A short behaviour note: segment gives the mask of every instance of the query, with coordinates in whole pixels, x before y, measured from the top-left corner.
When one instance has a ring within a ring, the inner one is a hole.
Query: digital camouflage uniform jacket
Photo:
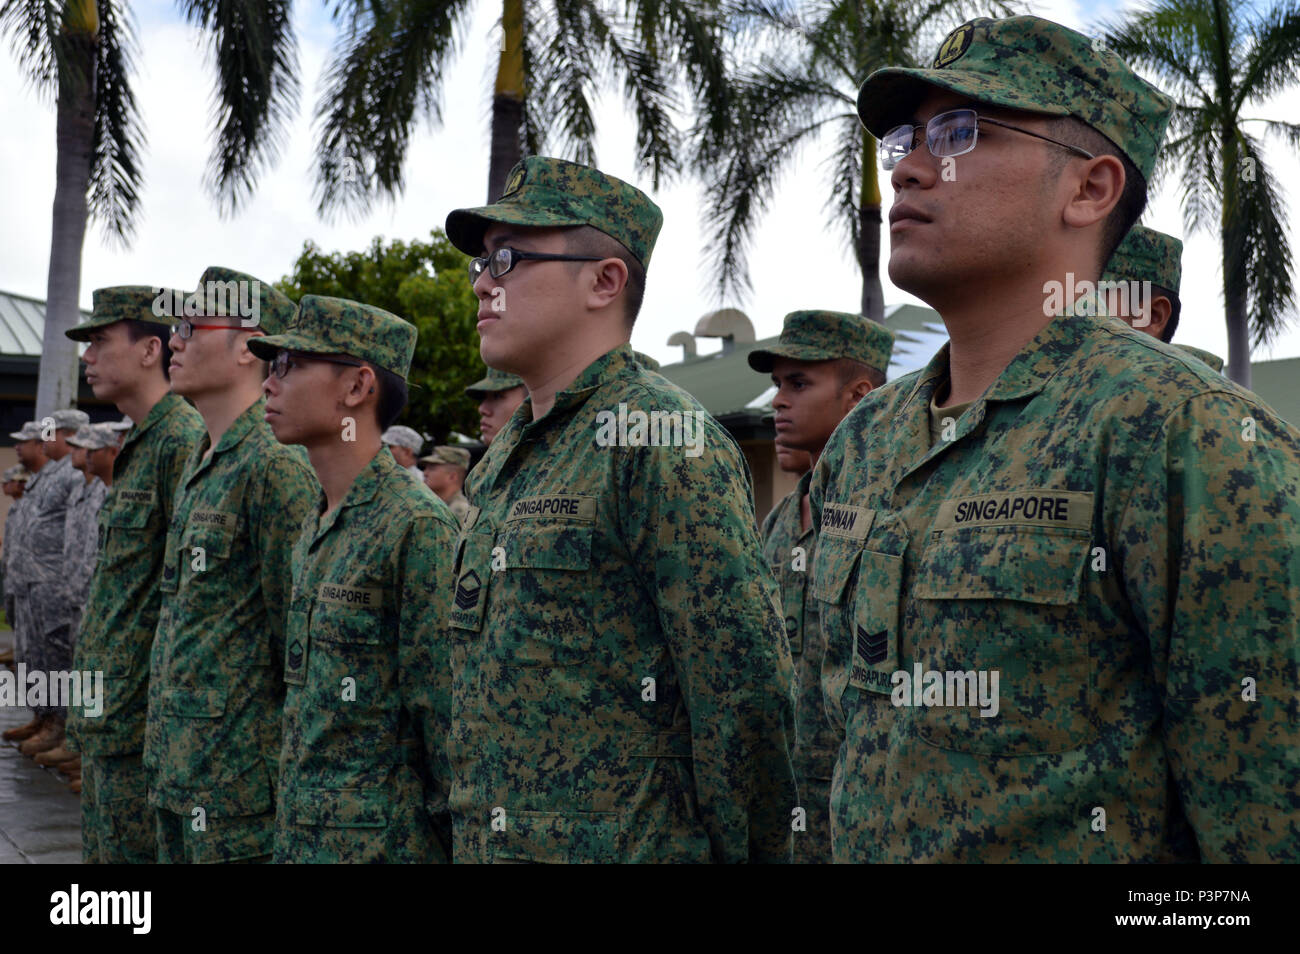
[[[18,531],[14,559],[10,569],[17,583],[13,591],[18,599],[27,601],[24,620],[30,623],[30,631],[26,634],[29,654],[37,654],[27,662],[39,666],[43,664],[40,652],[43,640],[54,630],[70,625],[72,617],[69,586],[64,573],[65,526],[68,508],[84,481],[84,474],[72,468],[69,454],[56,461],[50,461],[29,478],[23,499],[27,502]]]
[[[821,668],[825,650],[817,601],[813,598],[811,581],[816,539],[813,529],[801,530],[800,510],[802,497],[808,490],[812,473],[803,475],[795,490],[782,499],[766,517],[762,530],[765,557],[779,585],[784,622],[795,667],[795,740],[792,759],[799,790],[799,805],[805,813],[803,830],[796,829],[793,836],[793,855],[795,863],[826,863],[830,861],[829,801],[832,770],[841,737],[826,718],[821,691]]]
[[[163,607],[153,648],[145,763],[151,771],[150,803],[187,817],[198,806],[209,816],[245,816],[272,812],[280,748],[283,697],[284,624],[290,600],[292,547],[316,499],[318,486],[302,448],[279,445],[263,418],[265,401],[260,398],[231,424],[208,459],[203,456],[210,443],[206,434],[193,450],[177,491],[162,573]],[[265,853],[270,853],[274,825],[267,822]]]
[[[321,521],[326,499],[322,494],[293,550],[293,591],[286,632],[284,725],[276,824],[276,862],[425,862],[450,860],[450,823],[447,813],[448,772],[445,751],[450,705],[450,676],[446,624],[451,592],[451,561],[459,525],[448,509],[383,451],[357,477],[341,504]]]
[[[68,734],[80,751],[95,755],[117,755],[142,752],[148,700],[149,657],[161,604],[160,586],[167,530],[173,511],[173,498],[188,456],[205,431],[199,414],[179,396],[168,392],[127,433],[113,467],[113,484],[98,515],[98,557],[75,648],[74,667],[80,670],[104,672],[103,711],[97,718],[86,719],[78,708],[69,707]]]
[[[104,673],[103,713],[89,720],[75,706],[68,709],[68,734],[80,751],[94,755],[124,755],[144,750],[144,717],[148,710],[149,654],[161,602],[162,552],[166,544],[166,529],[172,517],[172,499],[189,455],[203,433],[203,418],[179,396],[167,393],[130,429],[113,465],[113,484],[99,512],[99,553],[74,653],[74,668]]]
[[[930,443],[930,399],[947,375],[948,345],[925,368],[867,396],[838,427],[814,473],[812,492],[819,537],[813,578],[829,649],[822,683],[826,707],[848,734],[835,767],[832,798],[836,861],[1251,861],[1300,859],[1300,721],[1296,720],[1300,568],[1300,435],[1258,399],[1198,362],[1112,318],[1054,318],[956,423],[955,440]],[[969,672],[999,675],[996,714],[969,703],[974,679],[949,676]],[[923,692],[893,683],[894,672],[916,673],[943,673],[943,691]]]
[[[450,752],[453,774],[451,801],[456,861],[788,861],[795,790],[789,758],[792,665],[775,603],[777,590],[762,560],[745,461],[731,437],[686,392],[637,367],[626,344],[590,364],[537,422],[527,400],[470,475],[467,494],[473,506],[458,540],[455,603],[452,613],[453,707]],[[622,403],[627,409],[685,414],[702,428],[703,455],[687,456],[684,447],[599,446],[598,412],[618,413]]]

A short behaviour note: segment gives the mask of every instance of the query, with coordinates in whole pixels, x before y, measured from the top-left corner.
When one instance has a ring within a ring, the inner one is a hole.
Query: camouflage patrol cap
[[[7,483],[12,481],[25,482],[29,480],[31,475],[21,464],[14,464],[4,470],[2,475],[0,475],[0,481]]]
[[[420,451],[425,439],[416,431],[409,427],[401,425],[394,425],[385,430],[381,437],[382,443],[406,448],[416,453]]]
[[[222,267],[210,266],[203,272],[195,295],[199,296],[197,312],[204,316],[239,316],[244,327],[254,328],[268,335],[283,334],[292,322],[297,308],[291,299],[272,285],[245,273]],[[186,317],[190,317],[191,305],[186,301]]]
[[[441,445],[435,447],[430,454],[419,459],[418,463],[422,465],[429,465],[444,464],[458,467],[464,469],[468,469],[470,461],[470,454],[468,450],[460,447]]]
[[[1177,238],[1141,225],[1134,225],[1118,246],[1108,262],[1103,281],[1149,281],[1175,293],[1179,292],[1183,243]]]
[[[534,156],[526,158],[511,170],[503,196],[489,206],[454,210],[447,216],[445,232],[453,244],[468,255],[477,256],[483,252],[483,237],[490,224],[498,223],[537,227],[561,227],[590,225],[620,242],[646,268],[663,220],[662,211],[645,193],[623,181],[588,166],[552,158]]]
[[[94,450],[118,446],[119,434],[109,423],[86,424],[78,430],[76,434],[67,439],[68,445]]]
[[[21,442],[33,440],[42,440],[42,429],[40,423],[36,421],[29,421],[24,423],[19,431],[15,432],[10,432],[9,436],[17,442]]]
[[[107,287],[94,290],[91,317],[64,332],[67,337],[76,341],[89,341],[91,331],[124,320],[137,320],[159,325],[162,334],[174,324],[169,303],[185,298],[185,293],[172,289],[148,286],[133,285]]]
[[[1112,140],[1149,182],[1173,102],[1131,70],[1123,60],[1088,37],[1055,22],[1031,15],[997,19],[977,18],[954,29],[941,44],[931,68],[887,68],[874,71],[860,88],[857,104],[862,123],[877,139],[896,125],[912,122],[915,108],[929,88],[938,87],[989,105],[1059,116],[1072,115]]]
[[[272,360],[280,349],[310,354],[343,354],[362,359],[405,379],[409,371],[417,337],[416,327],[401,318],[375,306],[338,298],[308,295],[303,297],[290,324],[280,334],[252,338],[248,343],[249,349],[262,360]]]
[[[753,370],[766,373],[772,370],[774,359],[781,357],[804,361],[820,361],[848,358],[884,374],[888,366],[895,336],[889,329],[858,314],[819,310],[804,310],[790,313],[785,317],[779,343],[773,347],[749,352],[747,359]]]
[[[86,412],[75,409],[64,409],[53,412],[49,417],[53,419],[56,430],[77,430],[89,423],[89,416]]]
[[[466,387],[464,393],[472,399],[481,400],[490,393],[499,393],[515,387],[524,386],[523,380],[512,373],[489,368],[486,376]]]

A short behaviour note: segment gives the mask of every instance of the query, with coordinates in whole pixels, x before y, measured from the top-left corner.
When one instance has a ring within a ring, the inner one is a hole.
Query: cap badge
[[[973,26],[968,23],[957,28],[948,35],[941,46],[935,58],[933,68],[944,68],[956,61],[969,49],[973,36]]]

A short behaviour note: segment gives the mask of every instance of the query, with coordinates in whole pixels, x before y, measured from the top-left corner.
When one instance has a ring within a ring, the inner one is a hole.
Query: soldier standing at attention
[[[73,707],[69,715],[69,749],[81,752],[83,861],[87,863],[148,863],[156,858],[155,816],[147,801],[147,776],[142,762],[149,684],[149,654],[158,620],[164,548],[176,488],[186,459],[203,432],[199,414],[169,388],[171,318],[154,303],[174,297],[172,291],[142,286],[119,286],[95,290],[91,318],[64,333],[89,345],[83,355],[87,381],[98,399],[111,403],[135,420],[112,464],[112,483],[98,518],[98,554],[74,654],[76,669],[104,672],[102,711],[94,718]],[[91,451],[92,464],[102,473],[103,450]]]
[[[420,460],[425,485],[450,508],[457,521],[462,523],[469,510],[470,504],[462,491],[470,462],[470,452],[464,448],[449,446],[436,446],[431,453]]]
[[[795,863],[830,863],[829,800],[831,773],[841,738],[826,717],[821,697],[820,677],[825,648],[809,577],[816,548],[807,495],[812,470],[832,432],[846,414],[871,390],[884,384],[895,335],[890,330],[859,315],[829,311],[797,311],[786,316],[777,346],[748,353],[747,360],[753,370],[770,374],[778,389],[772,401],[775,429],[783,446],[809,454],[810,464],[794,490],[779,502],[763,523],[764,554],[780,586],[785,628],[796,670],[795,744],[792,754],[805,825],[793,831]]]
[[[6,612],[14,633],[14,662],[32,666],[29,629],[31,621],[25,606],[30,557],[26,550],[27,545],[24,526],[36,504],[36,496],[28,494],[32,478],[48,464],[39,422],[29,421],[19,431],[10,433],[20,465],[29,475],[23,506],[12,519],[6,529],[5,545],[6,573],[5,580]],[[3,740],[21,742],[29,740],[45,727],[46,721],[34,712],[29,723],[6,730],[2,734]]]
[[[48,463],[28,483],[33,505],[24,518],[19,546],[25,598],[15,605],[20,616],[27,612],[23,624],[28,640],[28,669],[52,673],[68,672],[72,667],[72,601],[64,571],[65,524],[68,508],[84,483],[84,476],[73,468],[67,439],[89,420],[86,412],[65,408],[38,422]],[[31,756],[63,746],[67,709],[52,697],[34,709],[43,727],[20,745],[21,753]]]
[[[527,396],[527,390],[522,380],[516,375],[489,367],[485,377],[467,387],[464,392],[472,399],[479,401],[481,439],[485,445],[490,445],[497,434],[505,425]]]
[[[265,383],[266,419],[279,442],[305,446],[322,489],[293,551],[293,591],[286,634],[284,723],[276,822],[275,861],[299,863],[451,861],[451,826],[447,811],[448,772],[445,751],[450,705],[450,672],[446,631],[452,583],[451,567],[458,524],[449,511],[384,450],[380,435],[405,408],[406,380],[418,336],[414,325],[376,307],[336,298],[305,296],[293,325],[280,335],[254,339],[249,347],[273,367]]]
[[[98,515],[106,497],[108,488],[89,468],[88,456],[91,448],[112,447],[116,451],[116,434],[107,430],[107,426],[86,424],[67,440],[70,450],[68,457],[73,467],[85,480],[70,500],[65,521],[63,578],[67,581],[70,603],[72,644],[68,667],[75,668],[75,648],[94,568],[98,544]],[[44,765],[59,765],[63,771],[80,759],[66,741],[62,744],[35,756],[35,762]]]
[[[395,425],[386,429],[382,435],[381,440],[398,463],[422,483],[423,476],[415,461],[424,442],[422,436],[412,428],[400,425]]]
[[[11,572],[16,547],[17,531],[21,521],[23,493],[30,475],[21,463],[10,466],[3,473],[3,490],[13,501],[6,515],[4,530],[4,542],[2,554],[4,578],[4,607],[7,621],[12,629],[15,624],[15,614]],[[11,648],[0,655],[0,664],[9,665],[15,663],[15,651]],[[17,726],[14,730],[6,730],[3,738],[8,741],[15,737],[12,733],[19,731]]]
[[[1112,293],[1104,303],[1108,313],[1125,320],[1133,327],[1166,343],[1171,343],[1181,315],[1180,287],[1182,242],[1177,238],[1140,225],[1134,225],[1113,254],[1103,275],[1103,282],[1123,283],[1120,294]],[[1223,371],[1223,358],[1190,345],[1178,344],[1172,346],[1208,364],[1215,371]],[[1141,289],[1150,290],[1149,301],[1142,298]]]
[[[644,193],[593,168],[532,156],[515,167],[499,203],[450,213],[446,232],[457,248],[477,256],[469,268],[479,302],[480,350],[487,364],[521,375],[531,396],[495,439],[466,486],[471,508],[459,540],[452,626],[452,810],[457,861],[788,861],[796,793],[790,764],[792,667],[770,573],[763,563],[746,464],[736,444],[690,395],[637,364],[628,341],[643,293],[645,269],[663,216]],[[663,428],[627,427],[653,410]]]
[[[150,772],[150,802],[157,808],[158,861],[195,863],[269,860],[272,850],[283,699],[284,628],[291,588],[290,554],[319,490],[302,448],[279,445],[265,421],[261,386],[267,370],[247,346],[250,337],[287,331],[296,310],[292,301],[268,284],[228,269],[208,268],[199,283],[208,315],[178,320],[172,336],[171,386],[174,392],[191,398],[207,430],[188,460],[176,494],[162,571],[162,610],[152,652],[145,762]],[[206,292],[233,283],[257,307],[255,316],[234,314]]]
[[[1114,318],[1097,316],[1094,292],[1065,296],[1061,289],[1093,282],[1140,212],[1169,113],[1169,101],[1093,40],[1045,19],[1026,17],[972,20],[946,37],[932,68],[877,70],[859,91],[858,110],[866,129],[879,138],[892,185],[890,278],[940,312],[950,337],[927,367],[872,393],[851,412],[829,441],[812,480],[814,524],[819,533],[814,580],[828,646],[822,686],[827,709],[845,730],[831,788],[835,861],[1300,861],[1300,726],[1296,719],[1300,560],[1300,436],[1254,395]]]

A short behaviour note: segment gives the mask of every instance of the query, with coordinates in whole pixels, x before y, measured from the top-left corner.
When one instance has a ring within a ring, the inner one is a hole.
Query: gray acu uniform
[[[71,669],[72,657],[71,602],[64,562],[65,526],[69,503],[84,481],[84,475],[72,468],[70,456],[65,457],[44,466],[30,478],[23,498],[27,504],[20,528],[13,568],[17,583],[15,590],[16,629],[25,633],[28,668],[47,672]],[[38,716],[57,715],[57,707],[47,705],[34,708]]]
[[[71,609],[71,631],[74,644],[80,625],[82,611],[87,601],[98,552],[98,516],[108,494],[108,487],[97,476],[88,483],[84,483],[69,503],[65,525],[64,559],[65,575],[69,585]]]
[[[19,498],[12,503],[6,517],[2,558],[4,577],[3,587],[4,607],[7,621],[14,631],[15,640],[14,651],[16,662],[26,662],[26,639],[24,631],[19,628],[16,619],[15,597],[16,589],[15,566],[18,543],[23,515],[28,504],[24,498]]]

